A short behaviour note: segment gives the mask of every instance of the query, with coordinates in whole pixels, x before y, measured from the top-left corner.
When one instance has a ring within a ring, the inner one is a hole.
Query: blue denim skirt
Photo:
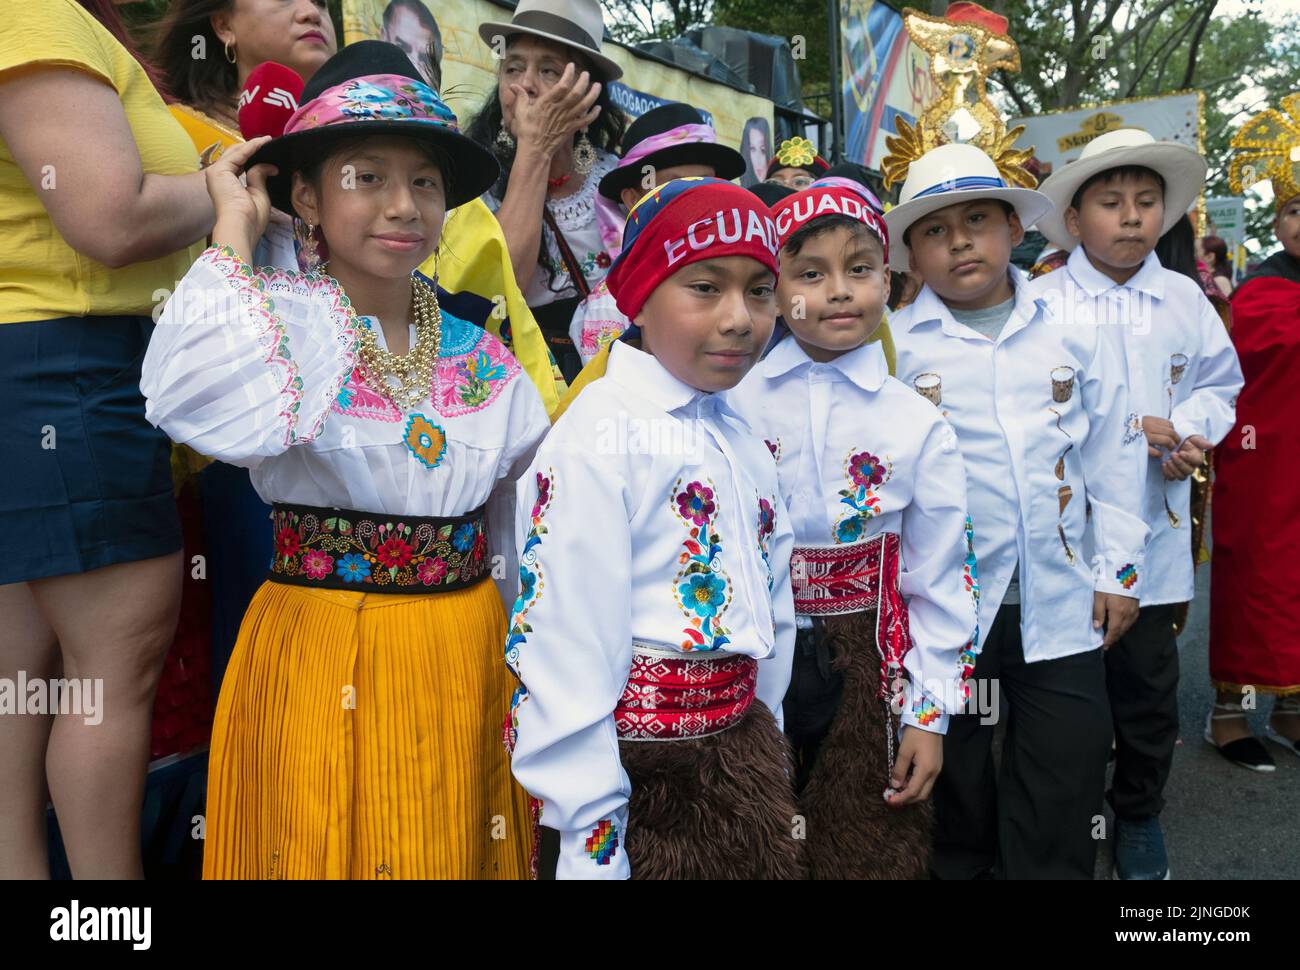
[[[0,324],[0,584],[85,572],[109,565],[157,557],[178,551],[182,544],[170,469],[170,444],[165,434],[145,421],[145,402],[139,387],[141,366],[154,323],[147,316],[96,316]]]

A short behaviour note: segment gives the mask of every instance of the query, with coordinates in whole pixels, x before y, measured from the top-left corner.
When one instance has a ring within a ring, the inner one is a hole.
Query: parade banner
[[[1043,168],[1043,177],[1078,158],[1084,146],[1098,136],[1120,128],[1143,128],[1158,140],[1177,142],[1203,153],[1203,94],[1190,90],[1158,97],[1120,100],[1011,119],[1007,126],[1024,125],[1026,130],[1017,141],[1017,147],[1032,147]]]
[[[926,105],[938,95],[928,70],[928,55],[909,38],[899,11],[874,0],[844,0],[840,6],[841,30],[841,97],[845,136],[845,158],[877,170],[886,152],[885,137],[896,133],[895,119],[900,116],[913,123]]]
[[[440,0],[424,3],[422,14],[407,0],[342,0],[344,44],[364,39],[385,39],[402,47],[422,71],[428,68],[422,57],[431,40],[440,51],[443,80],[441,95],[464,127],[483,104],[496,83],[497,63],[491,48],[478,36],[478,25],[484,22],[508,22],[513,8],[486,0]],[[620,45],[606,42],[601,51],[624,69],[623,79],[611,85],[611,100],[630,120],[667,101],[684,102],[704,112],[714,127],[719,141],[743,152],[749,169],[762,170],[772,153],[773,106],[770,101],[636,53]]]
[[[1240,197],[1218,197],[1205,199],[1204,206],[1206,229],[1205,235],[1215,235],[1224,240],[1233,263],[1233,277],[1234,283],[1243,274],[1246,264],[1247,254],[1245,247],[1245,210],[1244,199]]]

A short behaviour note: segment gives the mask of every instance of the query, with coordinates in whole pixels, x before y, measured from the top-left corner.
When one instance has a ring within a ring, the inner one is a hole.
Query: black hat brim
[[[392,135],[427,140],[449,158],[452,171],[443,173],[447,209],[452,209],[481,195],[495,184],[500,174],[499,162],[491,152],[460,133],[432,124],[407,121],[374,120],[350,122],[297,132],[274,139],[262,147],[248,162],[248,167],[263,163],[275,164],[279,172],[266,180],[272,206],[297,216],[291,200],[292,174],[319,161],[341,137],[361,135]]]
[[[643,178],[643,167],[649,165],[658,168],[667,168],[682,165],[706,165],[712,167],[717,178],[729,181],[740,177],[745,172],[745,161],[738,151],[722,144],[706,142],[689,142],[668,147],[649,154],[633,165],[613,169],[602,178],[598,186],[600,194],[611,201],[619,202],[621,191],[625,188],[638,188]]]

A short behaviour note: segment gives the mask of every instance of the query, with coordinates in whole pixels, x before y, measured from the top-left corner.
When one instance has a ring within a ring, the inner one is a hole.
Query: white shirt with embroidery
[[[541,399],[515,359],[492,334],[443,310],[440,351],[430,392],[422,403],[406,412],[363,383],[357,373],[359,328],[373,326],[381,348],[384,331],[370,318],[356,316],[339,284],[327,275],[245,265],[230,250],[210,247],[191,267],[165,306],[147,349],[141,380],[148,420],[175,440],[213,458],[249,468],[253,487],[264,501],[395,514],[448,517],[470,512],[494,497],[488,516],[496,552],[512,560],[513,481],[550,425]]]
[[[1140,492],[1146,469],[1145,443],[1132,428],[1123,361],[1094,325],[1066,324],[1052,317],[1044,301],[1031,296],[1025,275],[1013,266],[1009,271],[1017,302],[996,342],[957,322],[934,291],[925,285],[914,303],[894,314],[890,321],[897,351],[896,376],[935,403],[956,432],[965,463],[967,492],[980,580],[979,629],[989,630],[1018,562],[1020,571],[1022,637],[1025,662],[1055,659],[1099,648],[1103,632],[1092,627],[1093,591],[1139,597],[1148,528],[1142,518]],[[1097,555],[1090,562],[1083,549],[1089,504],[1098,539]]]
[[[621,764],[614,715],[632,664],[633,643],[691,654],[716,650],[758,659],[757,696],[779,719],[793,661],[794,621],[789,566],[793,537],[779,493],[776,468],[766,449],[720,395],[703,393],[674,378],[650,355],[621,343],[613,344],[606,374],[584,389],[546,438],[519,490],[517,525],[521,584],[506,651],[507,663],[522,682],[512,704],[513,772],[523,787],[542,802],[541,823],[561,832],[557,878],[627,878],[630,869],[621,843],[628,826],[629,779]]]
[[[871,342],[828,363],[813,362],[792,335],[785,337],[727,397],[776,457],[782,493],[786,498],[797,545],[821,547],[861,542],[888,531],[899,535],[902,553],[899,582],[907,607],[912,645],[903,659],[909,678],[902,723],[940,733],[946,732],[949,716],[962,710],[965,684],[977,655],[975,563],[968,546],[965,475],[955,433],[932,406],[890,375],[880,342]]]
[[[1077,246],[1064,267],[1030,282],[1030,293],[1047,299],[1058,317],[1093,319],[1127,362],[1131,409],[1140,417],[1153,416],[1170,420],[1180,441],[1197,434],[1217,445],[1236,425],[1235,402],[1244,382],[1238,358],[1220,317],[1197,283],[1163,267],[1153,251],[1130,281],[1119,285],[1092,266],[1083,247]],[[1146,551],[1147,576],[1140,599],[1143,606],[1187,602],[1194,596],[1194,573],[1191,550],[1190,479],[1166,482],[1161,472],[1161,459],[1147,457],[1144,514],[1151,534]]]
[[[596,201],[598,185],[602,177],[618,165],[618,156],[596,149],[597,158],[578,190],[574,194],[549,200],[545,203],[581,268],[589,287],[593,289],[602,281],[608,272],[611,262],[602,242],[596,216]],[[545,242],[545,258],[549,261],[555,278],[538,262],[528,282],[520,281],[527,304],[531,307],[544,306],[557,300],[577,296],[578,292],[570,278],[557,242],[543,223],[543,238]],[[482,199],[494,213],[500,209],[501,200],[487,192]],[[540,211],[537,218],[542,221]]]

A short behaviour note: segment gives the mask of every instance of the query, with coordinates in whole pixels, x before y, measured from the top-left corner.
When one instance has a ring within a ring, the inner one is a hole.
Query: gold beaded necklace
[[[364,368],[366,383],[393,402],[400,410],[408,411],[419,405],[432,391],[432,380],[435,363],[440,351],[441,333],[440,309],[435,291],[413,276],[411,282],[416,331],[415,344],[406,355],[395,355],[380,347],[373,326],[362,326],[359,341],[359,353]]]

